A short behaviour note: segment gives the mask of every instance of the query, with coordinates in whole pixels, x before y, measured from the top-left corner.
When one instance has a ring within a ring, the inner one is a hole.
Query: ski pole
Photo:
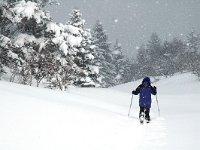
[[[131,102],[128,114],[128,116],[130,116],[130,112],[132,105],[133,97],[133,93],[132,95]]]
[[[157,94],[156,95],[156,99],[158,110],[159,116],[160,118],[160,110],[158,101]]]

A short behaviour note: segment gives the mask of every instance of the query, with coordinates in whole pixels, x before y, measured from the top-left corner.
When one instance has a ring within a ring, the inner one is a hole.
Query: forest
[[[0,77],[12,82],[34,86],[44,86],[53,89],[66,90],[69,86],[86,87],[108,87],[129,82],[148,76],[154,77],[161,76],[167,77],[178,73],[191,72],[200,78],[200,34],[194,30],[188,34],[185,40],[177,38],[167,41],[162,41],[158,34],[154,31],[148,41],[139,46],[137,55],[131,57],[131,59],[123,54],[123,47],[117,39],[115,43],[110,42],[108,35],[101,21],[98,19],[92,29],[86,28],[86,21],[78,8],[71,11],[70,18],[65,24],[54,22],[49,13],[46,9],[46,5],[55,3],[50,0],[40,1],[42,0],[6,0],[0,6]]]

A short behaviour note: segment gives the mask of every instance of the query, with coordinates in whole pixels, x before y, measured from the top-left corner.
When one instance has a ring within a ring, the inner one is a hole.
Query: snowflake
[[[138,46],[135,47],[137,51],[138,50],[141,48]]]
[[[118,23],[118,19],[114,19],[114,22],[117,23]]]

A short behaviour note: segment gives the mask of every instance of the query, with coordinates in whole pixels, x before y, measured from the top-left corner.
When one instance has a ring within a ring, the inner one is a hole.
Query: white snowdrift
[[[66,92],[54,91],[47,89],[38,88],[26,86],[0,81],[0,93],[1,97],[0,102],[0,150],[53,150],[57,149],[62,150],[128,150],[166,150],[179,149],[183,150],[194,149],[200,149],[200,145],[198,141],[200,134],[198,129],[200,124],[200,111],[199,107],[200,89],[200,84],[194,76],[190,74],[177,75],[168,79],[163,79],[156,84],[158,88],[158,98],[161,110],[161,118],[158,118],[157,108],[154,96],[151,112],[152,123],[148,124],[140,125],[138,118],[138,96],[133,96],[133,104],[130,118],[127,117],[131,96],[131,92],[141,81],[134,82],[108,89],[71,88]]]

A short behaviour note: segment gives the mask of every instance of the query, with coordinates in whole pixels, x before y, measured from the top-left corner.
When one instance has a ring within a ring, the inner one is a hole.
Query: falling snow
[[[114,19],[114,22],[117,23],[118,23],[118,19]]]
[[[99,19],[102,23],[109,35],[109,39],[113,40],[118,39],[122,44],[127,54],[136,53],[132,50],[138,45],[140,45],[145,41],[149,39],[152,32],[157,32],[162,37],[169,37],[173,38],[177,36],[183,37],[189,33],[193,27],[198,29],[200,25],[200,21],[196,20],[200,15],[200,10],[199,12],[200,5],[199,1],[184,0],[169,1],[153,0],[149,1],[133,0],[126,1],[114,0],[104,0],[100,1],[96,0],[84,0],[80,1],[68,0],[70,1],[62,0],[58,1],[62,4],[58,7],[50,9],[51,13],[56,21],[65,23],[66,19],[66,14],[70,13],[71,9],[75,7],[80,8],[84,18],[85,18],[88,26],[92,26]],[[182,33],[184,35],[179,35]],[[155,6],[157,7],[155,10]],[[173,13],[176,12],[176,14]]]

